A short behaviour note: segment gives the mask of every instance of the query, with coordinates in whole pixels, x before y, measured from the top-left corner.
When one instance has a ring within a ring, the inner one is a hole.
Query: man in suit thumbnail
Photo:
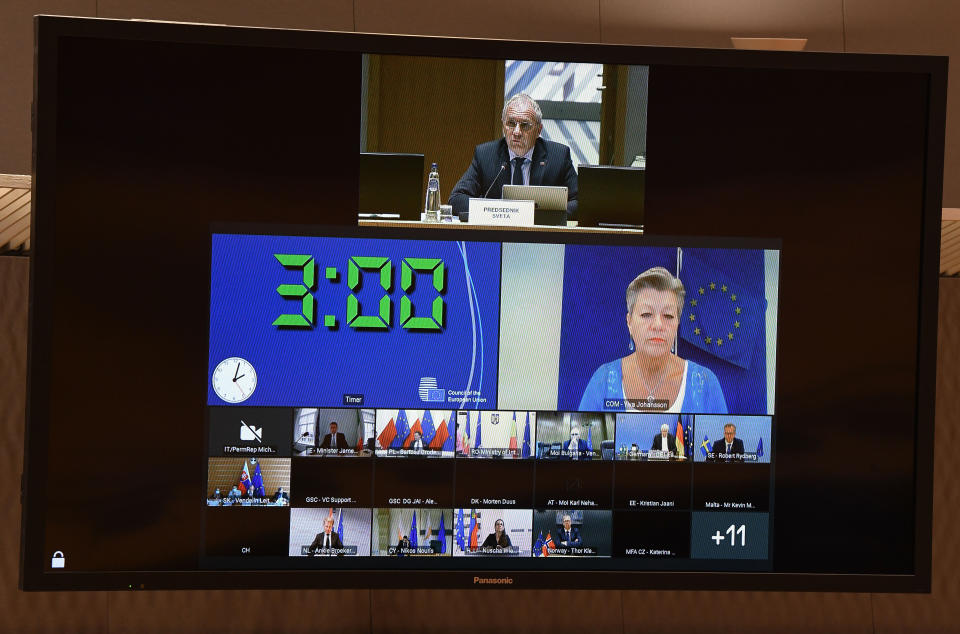
[[[404,551],[411,548],[411,544],[409,538],[405,535],[401,535],[397,545],[395,551],[396,556],[401,557],[407,555]]]
[[[570,432],[570,440],[562,444],[562,459],[577,460],[589,460],[591,457],[587,444],[581,437],[580,427],[572,424]]]
[[[467,220],[470,198],[501,198],[503,184],[558,186],[566,186],[568,190],[567,217],[574,218],[577,208],[577,175],[572,163],[569,146],[539,138],[542,131],[542,113],[538,103],[525,93],[518,93],[505,103],[502,113],[503,138],[476,146],[471,164],[452,190],[449,201],[461,220]]]
[[[729,462],[734,461],[739,462],[743,462],[744,447],[742,439],[736,438],[736,426],[732,423],[727,423],[724,427],[724,438],[714,442],[712,447],[713,461],[722,461]]]
[[[324,520],[323,532],[317,534],[314,540],[310,546],[310,552],[315,555],[318,551],[322,554],[329,554],[329,550],[324,553],[324,549],[342,549],[343,545],[337,533],[333,531],[333,527],[334,521],[332,517],[329,517]]]
[[[572,524],[570,515],[563,515],[562,522],[563,527],[558,532],[559,545],[566,547],[582,547],[582,541],[579,529],[572,527]]]
[[[414,431],[414,438],[410,445],[410,449],[416,452],[422,452],[427,449],[427,445],[422,441],[422,435],[420,431]]]
[[[651,448],[652,450],[668,452],[672,454],[678,454],[676,443],[676,439],[674,435],[669,433],[669,427],[667,424],[663,424],[660,429],[660,433],[654,436]]]
[[[276,493],[272,496],[271,501],[275,503],[282,500],[282,503],[289,503],[289,497],[288,493],[284,491],[282,486],[277,489]]]
[[[330,432],[324,436],[320,446],[320,448],[327,449],[349,449],[344,433],[338,433],[338,423],[335,421],[331,421],[329,425]]]

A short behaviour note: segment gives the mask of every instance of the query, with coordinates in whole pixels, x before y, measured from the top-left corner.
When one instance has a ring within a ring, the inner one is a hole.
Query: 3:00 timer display
[[[393,300],[389,294],[393,289],[393,264],[389,258],[370,256],[351,256],[348,261],[347,284],[351,292],[346,299],[346,321],[348,326],[355,329],[388,330],[392,327]],[[442,295],[446,290],[446,270],[443,261],[438,258],[417,258],[409,257],[401,260],[401,288],[404,294],[400,299],[399,323],[403,329],[436,331],[444,329],[445,305]],[[316,320],[316,299],[312,293],[317,287],[317,265],[313,256],[300,254],[273,254],[284,268],[301,270],[302,284],[280,284],[276,290],[282,298],[301,301],[301,310],[299,314],[282,313],[271,324],[275,326],[297,328],[313,328]],[[379,301],[377,314],[362,315],[360,303],[355,293],[361,288],[363,272],[379,273],[380,286],[385,292]],[[432,300],[430,316],[417,316],[416,308],[408,295],[413,290],[417,273],[431,274],[433,287],[439,294]],[[325,278],[332,283],[340,282],[339,271],[334,267],[325,267]],[[323,318],[323,325],[333,330],[337,326],[336,315],[326,313]]]

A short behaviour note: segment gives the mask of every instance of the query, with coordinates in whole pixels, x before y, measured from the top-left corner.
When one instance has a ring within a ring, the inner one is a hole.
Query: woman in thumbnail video
[[[672,413],[727,413],[725,399],[718,380],[712,371],[691,361],[682,359],[673,352],[685,295],[683,284],[664,267],[654,267],[638,275],[626,288],[626,322],[630,338],[631,354],[600,366],[591,377],[579,405],[580,411],[629,410],[658,411]]]
[[[481,546],[481,548],[507,548],[512,546],[511,542],[504,529],[504,523],[502,519],[497,519],[495,523],[495,532],[488,535]]]

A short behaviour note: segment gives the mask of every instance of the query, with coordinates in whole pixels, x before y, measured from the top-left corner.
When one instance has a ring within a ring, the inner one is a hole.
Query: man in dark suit
[[[423,452],[431,448],[423,440],[421,431],[414,431],[413,435],[414,437],[409,446],[409,449],[416,452]]]
[[[324,436],[320,446],[320,448],[327,449],[349,449],[346,439],[343,433],[338,433],[338,422],[332,421],[329,425],[330,433]]]
[[[561,459],[574,460],[588,460],[592,458],[591,453],[586,442],[581,437],[580,427],[577,425],[572,425],[570,432],[570,440],[564,443],[563,442]]]
[[[411,544],[409,538],[405,535],[401,535],[398,543],[395,549],[396,556],[400,557],[405,556],[409,554],[402,551],[411,548]]]
[[[282,503],[289,503],[289,497],[288,493],[283,490],[283,487],[279,487],[273,497],[272,495],[271,501],[275,503],[281,500],[285,501]]]
[[[662,451],[666,451],[672,454],[678,454],[675,435],[669,433],[669,427],[667,424],[663,424],[660,429],[660,433],[654,436],[652,443],[651,450]]]
[[[566,186],[568,190],[567,216],[570,220],[576,215],[578,185],[568,146],[540,138],[542,127],[542,114],[539,105],[528,95],[521,93],[509,98],[502,111],[503,138],[478,145],[475,149],[472,163],[453,189],[449,200],[454,212],[467,221],[469,198],[501,198],[503,184],[558,186]]]
[[[323,532],[317,534],[314,540],[310,546],[310,552],[315,555],[320,551],[320,554],[330,554],[322,551],[322,549],[342,549],[343,545],[337,533],[333,531],[333,526],[334,522],[333,518],[329,517],[324,522]]]
[[[562,519],[563,528],[560,529],[558,535],[558,545],[566,547],[582,547],[582,541],[579,529],[572,526],[570,515],[564,515]]]
[[[739,462],[743,461],[744,448],[743,440],[736,438],[736,425],[729,423],[724,426],[724,438],[714,442],[712,447],[713,461],[720,461],[729,462],[734,461]]]

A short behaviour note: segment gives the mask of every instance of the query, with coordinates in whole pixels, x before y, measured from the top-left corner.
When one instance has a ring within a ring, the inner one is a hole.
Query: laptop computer
[[[565,226],[567,219],[568,188],[564,186],[548,186],[514,185],[507,184],[502,187],[502,200],[531,200],[535,202],[534,215],[534,224],[541,225]]]
[[[645,169],[632,167],[602,166],[581,165],[578,169],[578,205],[577,218],[579,226],[602,226],[632,228],[642,228],[644,221],[645,178]]]
[[[359,198],[358,213],[367,218],[394,218],[419,221],[424,204],[424,154],[388,153],[361,153],[359,164]]]

